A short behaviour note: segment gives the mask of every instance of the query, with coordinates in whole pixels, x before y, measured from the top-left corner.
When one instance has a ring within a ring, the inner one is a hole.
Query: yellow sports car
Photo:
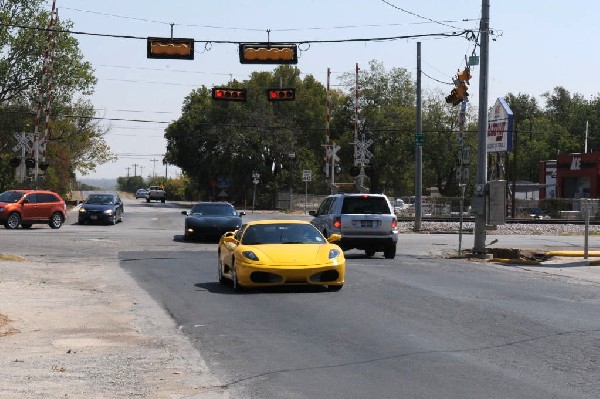
[[[224,284],[231,279],[235,291],[252,286],[256,287],[282,285],[321,285],[332,291],[338,291],[343,287],[345,272],[345,259],[342,249],[332,242],[342,239],[339,235],[333,234],[327,239],[309,222],[297,220],[262,220],[246,223],[238,231],[225,233],[220,240],[218,248],[218,274],[219,282]]]

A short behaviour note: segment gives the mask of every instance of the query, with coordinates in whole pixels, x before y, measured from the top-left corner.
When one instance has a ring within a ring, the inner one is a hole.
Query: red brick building
[[[590,153],[576,153],[559,155],[556,160],[556,189],[555,193],[557,198],[575,199],[578,198],[600,198],[600,152],[592,152]],[[545,164],[544,178],[546,178],[550,164]],[[540,175],[540,182],[546,182],[546,180],[542,180]]]

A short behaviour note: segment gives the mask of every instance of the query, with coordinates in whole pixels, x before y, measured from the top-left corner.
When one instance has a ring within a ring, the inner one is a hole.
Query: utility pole
[[[330,68],[327,68],[326,93],[326,119],[325,142],[325,171],[326,181],[330,176],[330,159],[332,158],[330,155],[330,118],[331,114],[330,103],[330,74],[331,76]],[[330,185],[330,189],[333,193],[333,184],[336,182],[334,177],[335,173],[332,166]]]
[[[480,24],[481,52],[479,91],[478,139],[477,164],[475,195],[473,202],[476,206],[473,255],[478,256],[485,257],[486,253],[486,248],[485,244],[486,236],[486,217],[485,190],[487,179],[487,150],[486,146],[488,117],[487,119],[488,106],[487,97],[488,93],[489,55],[489,16],[490,0],[482,0],[482,16]]]
[[[140,170],[140,176],[143,177],[143,170],[144,166],[140,165],[139,164]]]
[[[138,176],[137,175],[137,166],[139,166],[138,164],[134,164],[132,165],[134,168],[134,177]]]
[[[422,206],[422,154],[423,136],[422,129],[421,86],[421,42],[417,42],[417,75],[416,98],[416,112],[417,114],[415,142],[416,159],[415,186],[415,218],[414,231],[421,231]]]
[[[130,176],[130,169],[132,168],[128,167],[126,168],[127,172],[127,178],[131,177]]]
[[[149,161],[153,162],[153,177],[156,177],[156,162],[158,162],[158,159],[152,159]]]

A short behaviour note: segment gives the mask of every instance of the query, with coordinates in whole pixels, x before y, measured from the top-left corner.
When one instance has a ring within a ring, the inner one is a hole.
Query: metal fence
[[[573,199],[550,198],[546,199],[516,199],[514,204],[515,210],[515,218],[522,219],[546,219],[583,220],[588,210],[590,220],[600,220],[600,199],[579,198]],[[461,210],[461,199],[457,197],[422,197],[422,217],[449,218],[459,218],[461,211],[464,216],[471,216],[471,198],[464,198],[463,205]],[[281,192],[277,195],[276,204],[276,209],[284,211],[307,213],[312,210],[316,210],[326,195],[320,195],[297,193],[293,193],[290,200],[290,192]],[[396,203],[397,198],[402,200],[403,206],[394,208],[397,216],[410,218],[415,216],[414,197],[388,197],[393,207]],[[512,201],[509,197],[506,202],[506,214],[508,218],[513,216]]]

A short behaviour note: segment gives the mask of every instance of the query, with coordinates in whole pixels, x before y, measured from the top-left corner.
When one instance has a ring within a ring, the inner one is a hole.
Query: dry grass
[[[14,328],[10,327],[8,327],[8,324],[13,320],[10,320],[7,316],[0,314],[0,337],[12,335],[19,333],[20,331]]]
[[[22,262],[27,261],[27,258],[21,256],[15,255],[0,254],[0,261],[11,261]]]

